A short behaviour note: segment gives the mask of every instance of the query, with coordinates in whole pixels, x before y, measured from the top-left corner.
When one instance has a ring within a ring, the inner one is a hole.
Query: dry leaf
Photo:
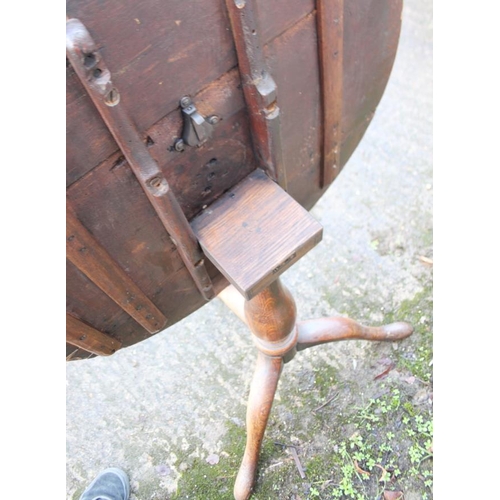
[[[375,375],[374,380],[377,380],[384,377],[396,366],[395,363],[391,362],[387,368],[382,372],[376,376]]]
[[[385,490],[383,494],[383,496],[384,500],[404,500],[404,497],[403,492],[399,491],[391,491]]]
[[[379,479],[379,482],[384,482],[385,480],[386,475],[388,475],[389,474],[387,470],[385,468],[378,464],[376,464],[374,465],[382,470],[382,474]]]
[[[306,477],[302,466],[297,453],[295,447],[290,447],[291,452],[297,468],[302,479],[303,479]]]
[[[370,473],[360,468],[358,464],[357,460],[354,460],[354,465],[357,472],[360,473],[370,476]]]
[[[419,256],[419,260],[424,263],[426,264],[433,265],[433,259],[428,258],[424,256]]]

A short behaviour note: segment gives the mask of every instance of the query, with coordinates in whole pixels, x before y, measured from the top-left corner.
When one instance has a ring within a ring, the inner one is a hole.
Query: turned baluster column
[[[375,327],[363,326],[351,318],[334,317],[305,321],[296,323],[296,309],[293,297],[277,278],[273,283],[249,301],[245,301],[242,295],[233,287],[229,287],[218,296],[250,327],[254,342],[259,350],[255,371],[251,384],[246,416],[247,436],[246,447],[242,463],[235,482],[234,495],[236,500],[247,500],[251,495],[263,438],[283,364],[292,359],[298,351],[326,343],[352,339],[359,339],[373,341],[392,341],[401,340],[412,334],[414,328],[407,323],[401,322]]]
[[[244,303],[244,311],[245,319],[252,333],[254,342],[259,350],[254,375],[251,384],[246,416],[247,436],[246,447],[242,463],[235,482],[234,495],[236,500],[245,500],[250,497],[254,480],[262,442],[280,375],[284,362],[294,356],[297,339],[297,332],[295,327],[296,313],[295,301],[290,293],[278,279],[251,300]]]

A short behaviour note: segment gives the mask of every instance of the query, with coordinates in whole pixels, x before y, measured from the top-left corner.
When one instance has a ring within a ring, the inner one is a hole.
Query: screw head
[[[149,183],[151,187],[157,188],[160,187],[160,186],[162,182],[160,178],[158,177],[153,177],[155,178],[151,179]]]
[[[209,117],[207,121],[211,124],[214,125],[218,123],[220,119],[217,115],[213,115]]]
[[[185,96],[181,98],[180,103],[181,107],[184,108],[188,107],[192,102],[191,98],[189,96]]]
[[[185,144],[183,140],[184,139],[179,139],[175,142],[174,146],[175,150],[179,152],[181,152],[185,150]]]
[[[116,106],[119,103],[120,99],[120,95],[117,90],[118,89],[112,88],[105,97],[104,100],[105,104],[110,107]]]

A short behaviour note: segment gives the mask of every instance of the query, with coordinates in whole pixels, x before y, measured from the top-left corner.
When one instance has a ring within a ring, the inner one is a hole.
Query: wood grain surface
[[[250,299],[262,290],[318,243],[322,236],[322,227],[315,219],[262,171],[257,169],[193,220],[192,226],[206,255],[246,299]]]
[[[67,257],[74,265],[100,288],[124,310],[142,326],[151,333],[157,332],[164,328],[167,320],[163,314],[119,266],[89,232],[78,220],[71,207],[67,205],[66,219],[67,229],[66,239],[67,243]]]
[[[244,95],[235,43],[226,4],[220,0],[194,0],[190,2],[83,0],[67,0],[67,15],[81,20],[91,34],[127,109],[130,120],[170,188],[187,220],[191,221],[262,165],[252,139],[250,117]],[[180,255],[132,171],[130,165],[90,99],[71,64],[67,63],[67,196],[79,220],[102,248],[168,319],[165,328],[189,315],[205,303]],[[333,34],[318,32],[322,7],[312,0],[255,0],[254,12],[266,69],[276,84],[280,117],[283,163],[286,167],[287,193],[306,210],[310,210],[330,184],[322,181],[322,166],[329,147],[324,146],[325,113],[321,79],[320,40]],[[365,133],[385,89],[396,53],[401,21],[401,0],[352,0],[344,3],[342,40],[343,54],[341,69],[342,92],[341,103],[334,99],[334,109],[341,109],[340,147],[337,151],[340,172]],[[150,334],[80,270],[69,261],[67,283],[67,311],[98,330],[109,333],[126,347],[147,338]],[[217,115],[219,119],[210,140],[198,148],[187,147],[182,153],[172,148],[184,129],[178,100],[185,95],[190,95],[202,116]],[[204,260],[215,294],[229,284],[228,280],[208,258]],[[74,360],[94,355],[86,350],[67,347]],[[338,71],[331,74],[338,81]]]
[[[112,337],[101,332],[72,316],[68,314],[66,316],[66,342],[72,345],[83,349],[93,354],[104,356],[112,354],[121,348],[121,343]]]

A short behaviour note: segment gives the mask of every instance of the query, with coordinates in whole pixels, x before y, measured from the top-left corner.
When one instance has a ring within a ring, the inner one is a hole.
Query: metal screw
[[[181,98],[180,103],[180,104],[182,108],[186,108],[191,105],[192,101],[190,97],[189,96],[185,96]]]
[[[112,107],[118,104],[120,100],[120,95],[116,89],[112,88],[108,93],[105,98],[104,100],[106,105],[110,107]]]
[[[179,139],[175,142],[174,146],[175,150],[179,152],[181,152],[185,150],[185,144],[183,140],[184,139]]]
[[[217,115],[213,115],[209,117],[208,117],[207,121],[211,124],[214,125],[218,123],[220,119]]]
[[[154,178],[150,180],[150,186],[155,187],[153,188],[158,188],[161,184],[161,179],[158,177],[154,177]]]

